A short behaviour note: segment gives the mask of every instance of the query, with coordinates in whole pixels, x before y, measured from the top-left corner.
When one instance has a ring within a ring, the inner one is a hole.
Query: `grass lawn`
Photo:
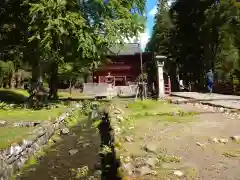
[[[65,91],[63,92],[64,91],[59,91],[58,94],[60,100],[63,99],[71,98],[72,99],[85,99],[92,98],[92,97],[83,93],[82,93],[79,91],[74,90],[70,95],[70,93]]]
[[[180,109],[176,106],[172,104],[170,104],[165,101],[147,100],[142,101],[138,100],[139,101],[131,102],[127,105],[127,106],[130,111],[136,113],[147,113],[145,112],[151,113],[155,112],[156,113],[166,113],[175,112],[179,110]]]
[[[19,128],[15,127],[7,128],[2,127],[0,130],[0,149],[6,148],[10,145],[14,143],[15,143],[19,142],[22,138],[27,136],[28,134],[33,128],[24,128],[26,127]]]
[[[124,114],[123,116],[128,119],[122,123],[123,130],[124,128],[126,133],[127,132],[129,127],[142,126],[144,127],[147,122],[152,122],[157,124],[162,122],[163,124],[174,123],[185,123],[190,122],[195,120],[195,112],[188,113],[183,111],[176,105],[168,103],[165,101],[148,100],[142,101],[136,101],[128,102],[119,100],[119,104],[117,101],[117,107],[122,107],[120,108],[127,107],[125,108],[124,109]]]
[[[55,118],[61,114],[65,109],[66,108],[62,105],[58,105],[58,108],[46,109],[37,110],[25,109],[20,109],[22,108],[16,109],[12,108],[6,109],[0,109],[0,120],[9,121],[13,122],[16,121],[33,121],[50,120]],[[29,94],[26,90],[22,89],[0,89],[0,101],[6,102],[9,103],[19,103],[24,102],[24,101],[29,95]]]
[[[56,118],[58,116],[65,111],[65,106],[61,105],[60,104],[58,108],[46,109],[37,110],[25,109],[14,109],[4,110],[0,110],[0,120],[9,121],[9,122],[24,121],[37,121],[48,120],[52,120]]]
[[[29,94],[26,90],[22,89],[0,89],[0,101],[8,103],[19,104],[24,103],[24,101],[28,98]]]

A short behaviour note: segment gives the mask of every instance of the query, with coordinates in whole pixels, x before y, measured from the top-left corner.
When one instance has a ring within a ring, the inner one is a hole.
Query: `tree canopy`
[[[56,97],[56,87],[59,73],[69,74],[69,76],[73,76],[77,73],[85,73],[90,71],[94,64],[98,64],[103,58],[110,47],[117,43],[123,43],[124,39],[133,37],[144,30],[145,19],[143,15],[145,7],[145,0],[133,0],[129,1],[125,0],[55,0],[13,0],[11,1],[3,0],[0,7],[1,9],[0,16],[1,20],[0,29],[0,53],[4,55],[1,61],[14,61],[15,69],[27,69],[32,71],[32,83],[41,84],[42,80],[47,76],[49,81],[50,96]]]
[[[203,87],[205,73],[210,69],[214,69],[218,80],[228,81],[229,77],[235,75],[239,78],[239,64],[240,60],[239,55],[240,44],[239,40],[240,10],[231,0],[222,1],[218,2],[214,0],[193,0],[189,1],[185,0],[177,0],[169,7],[167,7],[167,0],[159,0],[158,11],[155,18],[155,23],[152,36],[147,46],[147,50],[168,56],[167,65],[166,67],[169,73],[174,77],[179,72],[183,79],[193,82],[199,87]]]

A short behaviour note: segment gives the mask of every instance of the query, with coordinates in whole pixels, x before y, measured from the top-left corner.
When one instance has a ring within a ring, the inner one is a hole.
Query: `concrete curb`
[[[232,111],[239,111],[240,109],[235,108],[223,105],[218,104],[211,102],[203,102],[207,100],[200,99],[196,99],[189,97],[177,95],[170,95],[173,97],[177,97],[182,99],[178,100],[170,100],[171,103],[175,104],[179,104],[194,103],[199,103],[201,104],[215,107],[224,108],[228,109]]]

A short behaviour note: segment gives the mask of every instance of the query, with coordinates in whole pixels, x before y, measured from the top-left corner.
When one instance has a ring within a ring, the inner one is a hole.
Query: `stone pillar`
[[[157,61],[157,65],[158,77],[158,98],[160,99],[165,97],[165,87],[164,83],[163,70],[164,63],[162,62]]]

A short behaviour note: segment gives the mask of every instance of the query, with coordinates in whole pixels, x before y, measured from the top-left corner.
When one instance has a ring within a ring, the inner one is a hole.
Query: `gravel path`
[[[240,180],[240,143],[233,142],[230,138],[231,136],[240,135],[240,120],[238,117],[234,118],[223,113],[213,111],[214,109],[208,106],[185,104],[181,105],[178,105],[181,110],[192,112],[192,111],[200,113],[194,116],[194,120],[190,122],[179,123],[169,122],[162,122],[160,116],[158,121],[154,120],[137,121],[135,124],[135,128],[129,133],[135,141],[123,143],[123,148],[128,151],[124,153],[131,157],[145,157],[150,156],[141,147],[147,144],[148,145],[158,147],[157,155],[165,153],[169,156],[175,156],[181,159],[181,163],[163,163],[160,168],[156,167],[157,176],[146,176],[139,178],[142,179],[156,180],[163,179],[170,179],[175,180],[180,179],[221,180]],[[182,175],[173,175],[173,173],[178,170],[184,174]],[[223,141],[221,142],[213,142],[215,141]]]

